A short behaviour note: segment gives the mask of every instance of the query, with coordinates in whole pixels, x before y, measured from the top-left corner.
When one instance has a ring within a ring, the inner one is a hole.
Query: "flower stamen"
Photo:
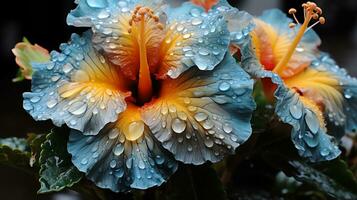
[[[159,21],[159,17],[154,14],[153,10],[147,7],[137,6],[134,11],[130,20],[129,21],[130,28],[128,30],[129,33],[134,35],[135,39],[136,38],[139,50],[140,60],[140,65],[138,77],[138,98],[139,102],[143,103],[147,102],[151,100],[153,91],[152,87],[152,83],[150,69],[148,62],[147,51],[147,43],[150,38],[147,33],[150,29],[157,28],[163,31],[163,25]],[[151,25],[154,24],[154,27]]]
[[[304,20],[303,24],[300,24],[299,20],[296,18],[295,14],[297,11],[293,8],[289,10],[289,14],[293,15],[294,19],[297,24],[301,25],[299,30],[291,44],[286,53],[273,70],[274,73],[280,74],[286,68],[287,64],[291,58],[301,40],[306,32],[318,24],[324,24],[325,22],[325,18],[320,16],[321,14],[322,16],[322,9],[318,7],[315,3],[311,2],[309,2],[302,4],[302,5],[304,12]],[[317,20],[319,20],[310,26],[309,25],[312,19]],[[290,22],[289,27],[294,29],[295,25],[295,24]]]

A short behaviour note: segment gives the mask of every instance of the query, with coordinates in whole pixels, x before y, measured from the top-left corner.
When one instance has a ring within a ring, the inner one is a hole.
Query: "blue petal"
[[[227,24],[221,12],[210,10],[207,14],[203,8],[197,6],[189,2],[185,2],[182,6],[175,8],[168,8],[165,12],[167,15],[169,27],[173,27],[173,34],[185,34],[183,35],[191,34],[191,37],[185,42],[184,46],[178,49],[185,57],[181,60],[182,64],[180,67],[172,68],[168,75],[172,78],[176,78],[183,72],[192,66],[196,66],[201,70],[211,70],[221,62],[228,48],[230,40],[229,38],[230,34],[227,28]]]
[[[250,14],[244,11],[240,11],[236,8],[231,6],[226,0],[220,0],[218,4],[215,5],[212,9],[217,11],[221,13],[223,15],[227,22],[227,26],[230,33],[231,41],[231,43],[238,44],[239,44],[249,37],[249,33],[253,30],[255,25],[254,26],[253,18]]]
[[[357,130],[357,79],[349,75],[346,70],[339,67],[335,62],[329,55],[325,53],[321,53],[321,55],[317,59],[313,61],[311,67],[319,71],[326,71],[336,76],[340,82],[340,86],[342,89],[344,99],[343,106],[343,115],[339,114],[339,108],[329,108],[327,117],[332,121],[332,126],[343,127],[347,133],[356,132]],[[343,132],[337,135],[340,136],[345,134]]]
[[[242,47],[241,51],[242,53],[242,67],[245,69],[256,78],[270,78],[274,84],[278,86],[275,92],[276,103],[275,112],[283,122],[292,125],[292,140],[300,155],[314,162],[326,160],[331,160],[337,157],[341,153],[336,143],[335,139],[327,134],[324,127],[320,127],[320,123],[316,114],[302,103],[298,94],[285,86],[283,80],[276,74],[263,69],[256,57],[250,41],[246,41]]]
[[[153,1],[149,0],[80,0],[75,2],[79,5],[75,9],[71,11],[67,17],[67,24],[79,27],[91,27],[97,31],[105,31],[105,27],[99,25],[111,24],[121,15],[130,13],[135,7],[139,5],[144,6],[149,6],[152,8],[158,8],[164,5],[162,0],[157,0]]]
[[[162,148],[160,143],[153,137],[148,128],[145,128],[145,134],[135,141],[130,141],[126,139],[122,130],[117,127],[115,123],[111,123],[106,126],[97,136],[85,136],[81,133],[76,131],[71,132],[68,145],[68,150],[72,157],[72,161],[79,170],[85,173],[87,177],[91,180],[98,186],[102,188],[106,188],[116,192],[121,192],[133,189],[145,189],[160,185],[167,180],[169,176],[175,172],[177,168],[177,164],[173,158]]]
[[[46,120],[51,119],[55,125],[60,126],[65,123],[71,128],[82,131],[86,131],[90,134],[97,134],[102,127],[107,123],[116,121],[118,113],[122,112],[126,108],[126,104],[124,100],[126,94],[110,86],[117,83],[118,78],[111,66],[104,62],[105,61],[93,48],[90,39],[91,35],[86,33],[82,39],[77,34],[72,35],[72,41],[67,44],[61,44],[62,53],[52,52],[51,62],[43,64],[34,64],[34,71],[32,83],[32,92],[27,92],[23,94],[24,100],[23,105],[25,110],[28,111],[35,120]],[[107,89],[105,85],[109,85]]]
[[[143,109],[143,118],[145,122],[150,128],[156,138],[162,143],[164,147],[174,155],[176,159],[185,163],[198,165],[207,161],[216,162],[221,161],[226,154],[233,154],[235,149],[249,138],[252,131],[250,122],[252,113],[255,108],[255,104],[252,97],[253,82],[250,78],[247,73],[243,71],[233,58],[228,53],[223,61],[212,71],[202,71],[192,68],[181,75],[176,79],[164,80],[162,91],[158,100]]]

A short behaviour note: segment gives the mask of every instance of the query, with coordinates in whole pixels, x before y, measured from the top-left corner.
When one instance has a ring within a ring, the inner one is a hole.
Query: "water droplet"
[[[329,155],[330,152],[329,151],[327,148],[325,148],[321,150],[320,153],[322,156],[326,156]]]
[[[63,72],[65,73],[69,73],[73,68],[73,67],[70,63],[66,63],[63,67]]]
[[[230,84],[227,82],[223,82],[219,84],[219,90],[225,92],[223,91],[228,91],[230,88]]]
[[[209,55],[210,53],[208,50],[204,49],[200,49],[198,52],[200,55],[205,56]]]
[[[55,64],[53,63],[49,63],[48,65],[47,63],[47,68],[48,70],[52,70],[55,66]]]
[[[193,148],[190,144],[187,148],[188,151],[191,152],[192,152]]]
[[[309,110],[306,110],[305,121],[308,127],[312,133],[316,134],[319,130],[319,125],[320,127],[319,120],[317,118],[317,117],[314,113]]]
[[[109,17],[110,15],[110,13],[105,10],[103,10],[98,14],[98,18],[100,19],[104,19]]]
[[[207,138],[204,140],[204,142],[205,146],[209,148],[213,147],[214,143],[211,139]]]
[[[207,119],[202,125],[204,129],[208,130],[213,128],[214,127],[214,123],[210,120]]]
[[[181,32],[184,28],[185,27],[181,24],[179,24],[176,28],[177,31]]]
[[[169,110],[171,113],[175,113],[177,110],[175,106],[173,105],[169,105]]]
[[[187,121],[187,115],[183,112],[181,111],[177,113],[178,118],[185,121],[186,119]]]
[[[81,164],[84,165],[88,164],[88,160],[85,158],[84,157],[81,161]]]
[[[194,117],[198,122],[201,122],[207,119],[208,117],[208,115],[202,112],[198,112],[200,113],[196,113]]]
[[[184,34],[183,37],[185,39],[187,39],[191,37],[191,34]]]
[[[186,122],[181,120],[177,118],[173,120],[172,125],[172,130],[177,133],[181,133],[185,131],[186,127]]]
[[[198,18],[194,18],[191,22],[191,24],[196,26],[197,25],[203,24],[201,23],[203,22],[202,19]]]
[[[348,89],[346,89],[344,93],[344,97],[347,99],[351,99],[352,97],[352,92]]]
[[[141,169],[145,169],[145,163],[141,160],[139,160],[138,167]]]
[[[85,113],[85,112],[87,109],[87,104],[83,102],[79,101],[76,102],[71,105],[70,106],[68,109],[69,112],[74,115],[80,115],[84,113]]]
[[[190,12],[193,17],[197,17],[201,15],[200,14],[201,12],[197,9],[195,8],[190,11]]]
[[[52,76],[51,79],[53,82],[57,82],[60,78],[60,76],[56,75],[54,76]]]
[[[114,155],[119,156],[124,152],[124,146],[121,144],[117,144],[114,149]]]
[[[110,163],[110,167],[113,168],[115,168],[117,164],[115,160],[112,160]]]
[[[128,158],[126,161],[126,166],[129,170],[131,168],[132,164],[132,158]]]
[[[195,112],[197,109],[197,107],[193,106],[188,106],[188,110],[191,112]]]
[[[38,96],[35,96],[30,99],[30,100],[32,103],[36,103],[40,101],[42,99]]]
[[[296,119],[300,119],[301,118],[303,113],[302,114],[302,109],[301,107],[297,105],[294,105],[290,107],[290,112],[292,116]]]
[[[130,141],[135,141],[141,137],[144,133],[145,127],[144,123],[141,121],[134,121],[129,124],[128,130],[124,132],[125,134],[126,139]]]
[[[112,129],[110,133],[109,132],[108,136],[109,139],[113,139],[117,138],[118,134],[119,136],[119,133],[116,129]]]
[[[233,131],[232,125],[231,127],[230,124],[226,123],[223,125],[223,131],[229,134],[230,133]]]
[[[105,8],[107,5],[105,0],[87,0],[87,3],[90,7],[95,8]]]
[[[47,106],[48,108],[52,108],[57,105],[57,101],[54,99],[52,99],[47,102]]]
[[[163,156],[157,155],[155,159],[156,163],[160,165],[164,163],[165,160]]]

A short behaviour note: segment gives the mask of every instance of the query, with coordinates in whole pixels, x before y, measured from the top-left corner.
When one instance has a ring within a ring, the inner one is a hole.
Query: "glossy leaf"
[[[47,135],[46,140],[42,145],[41,149],[41,153],[39,161],[40,165],[40,179],[41,187],[37,193],[45,193],[49,192],[60,191],[66,187],[70,187],[77,183],[82,179],[82,175],[72,163],[71,158],[66,149],[67,142],[65,134],[57,134],[53,132]]]

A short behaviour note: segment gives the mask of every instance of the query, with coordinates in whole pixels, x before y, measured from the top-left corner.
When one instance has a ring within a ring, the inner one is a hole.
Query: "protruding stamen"
[[[152,97],[152,84],[150,68],[148,63],[147,52],[147,43],[149,39],[147,35],[147,29],[151,29],[155,28],[163,30],[164,26],[160,23],[159,17],[154,14],[153,10],[147,7],[137,6],[134,11],[130,20],[129,21],[130,28],[128,29],[128,33],[133,34],[137,41],[139,49],[140,57],[140,65],[138,77],[138,98],[141,103],[149,102]]]
[[[324,24],[325,22],[325,18],[320,16],[322,13],[322,9],[318,7],[315,3],[311,2],[309,2],[302,4],[302,5],[304,12],[304,21],[295,37],[286,53],[276,66],[273,71],[274,72],[280,74],[286,67],[290,59],[305,33],[316,25],[320,23],[320,24]],[[295,19],[296,23],[300,24],[298,20],[295,15],[296,11],[296,9],[292,8],[289,10],[289,14],[293,15],[294,19]],[[317,20],[319,20],[313,24],[309,27],[309,25],[312,19]],[[289,27],[294,29],[295,25],[295,24],[290,22]]]

